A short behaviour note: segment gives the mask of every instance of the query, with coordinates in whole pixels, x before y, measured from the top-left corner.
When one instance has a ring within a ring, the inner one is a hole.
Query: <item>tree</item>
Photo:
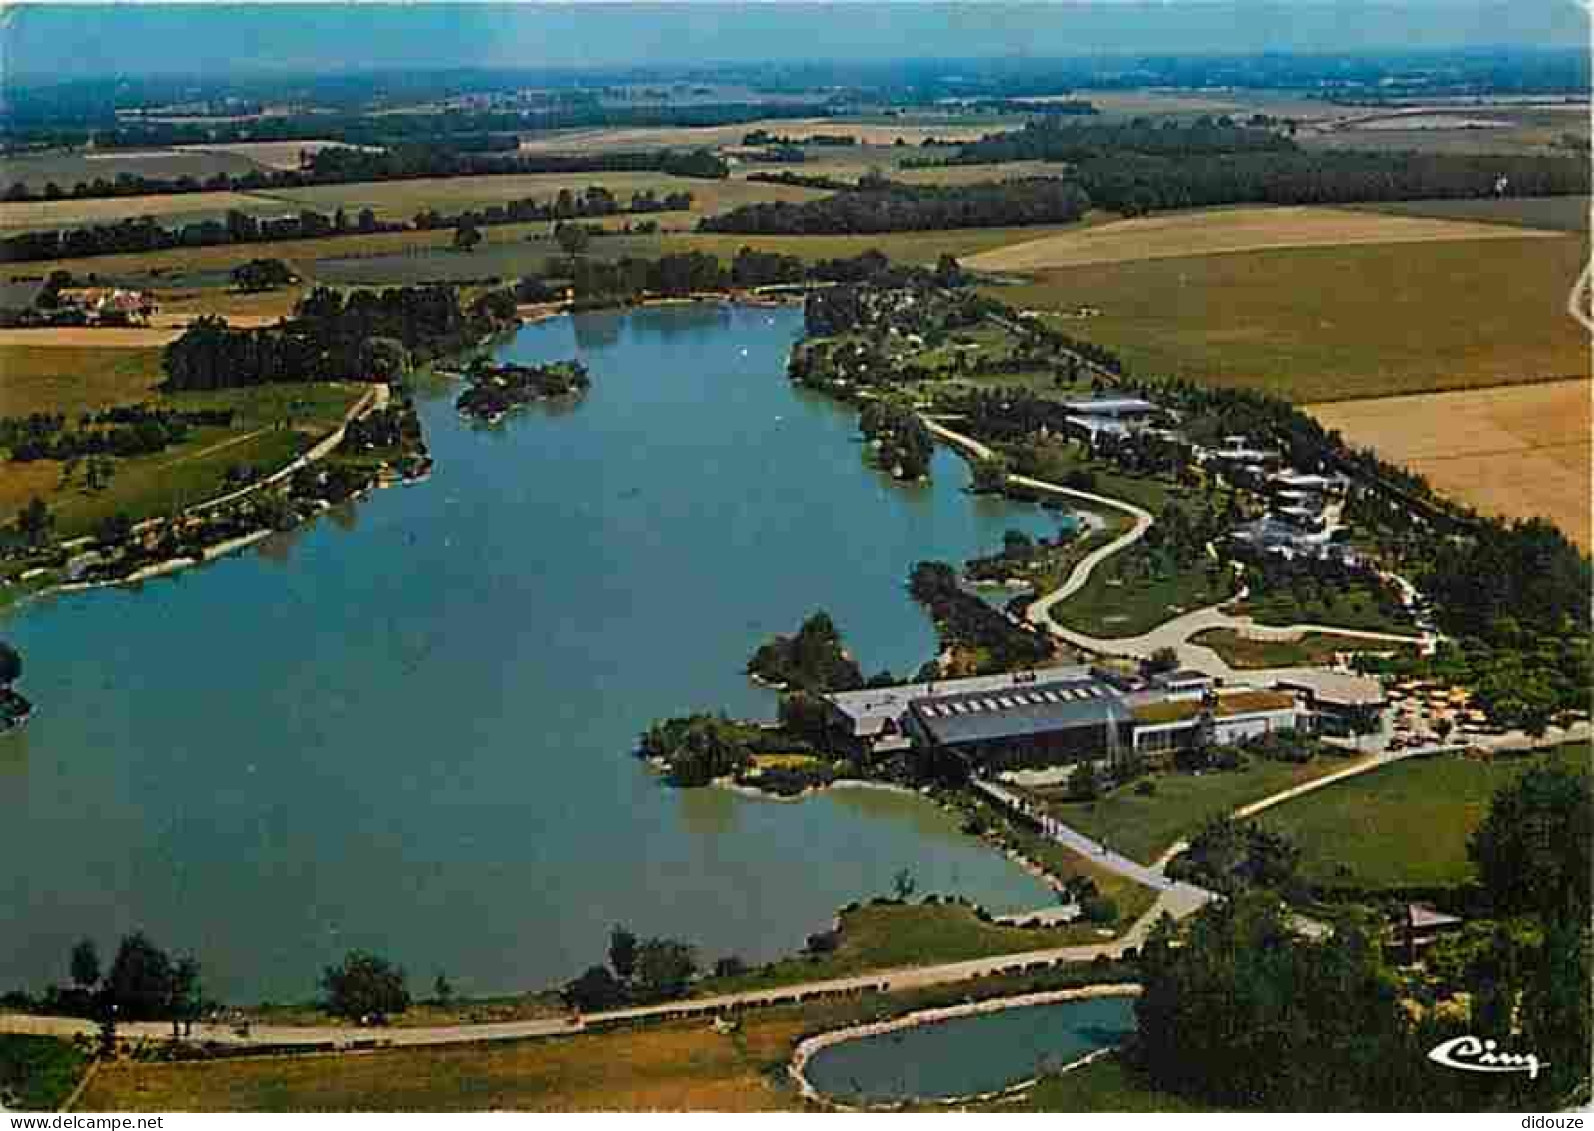
[[[16,527],[23,540],[30,546],[36,546],[42,543],[47,537],[54,524],[54,519],[48,508],[41,498],[35,496],[23,507],[16,520]]]
[[[7,687],[18,680],[21,676],[23,669],[23,664],[21,655],[15,648],[4,641],[0,641],[0,688]]]
[[[1594,838],[1594,805],[1590,796],[1590,774],[1558,763],[1534,766],[1494,794],[1487,815],[1469,840],[1468,853],[1477,870],[1481,885],[1498,915],[1521,913],[1539,914],[1546,923],[1563,919],[1584,924],[1590,911],[1591,842]]]
[[[624,988],[606,966],[593,966],[567,985],[561,992],[566,1004],[575,1009],[585,1011],[594,1011],[613,1008],[624,1003],[626,997]]]
[[[1099,796],[1101,787],[1094,763],[1086,759],[1075,766],[1067,779],[1067,795],[1070,800],[1083,801],[1093,801]]]
[[[434,981],[433,992],[434,1000],[442,1005],[447,1005],[453,1000],[453,988],[444,973],[440,971]]]
[[[173,1038],[179,1036],[178,1026],[180,1022],[191,1028],[192,1019],[199,1011],[201,994],[200,979],[200,963],[192,956],[183,956],[174,965],[171,972],[168,1007],[173,1029]]]
[[[242,292],[257,292],[273,290],[296,282],[297,277],[284,261],[273,258],[256,258],[235,267],[231,273],[232,282]]]
[[[621,925],[617,925],[611,930],[609,948],[609,963],[615,974],[622,982],[630,981],[635,974],[637,958],[638,939],[634,934]]]
[[[912,896],[918,884],[910,869],[905,867],[898,870],[893,877],[892,886],[894,895],[897,900],[905,902]]]
[[[380,1017],[405,1012],[411,1000],[405,984],[405,972],[383,958],[368,952],[355,950],[349,952],[340,965],[327,967],[320,982],[327,996],[324,1007],[331,1014],[348,1018]]]
[[[691,945],[677,940],[662,938],[652,938],[639,945],[637,960],[637,979],[646,996],[662,999],[679,996],[697,971],[696,951]]]
[[[403,377],[409,370],[411,363],[410,355],[403,342],[391,337],[370,337],[361,344],[361,368],[370,379],[387,383],[393,382]]]
[[[101,977],[101,967],[97,948],[92,939],[84,938],[73,947],[70,960],[70,971],[74,984],[85,989],[91,988],[99,982]]]
[[[1176,650],[1172,647],[1166,646],[1155,649],[1151,656],[1142,662],[1142,669],[1146,675],[1153,675],[1169,673],[1177,670],[1179,663],[1179,658]]]
[[[474,224],[467,221],[460,224],[455,228],[453,240],[453,248],[471,253],[483,240],[482,234]]]
[[[584,225],[571,222],[561,222],[556,225],[554,233],[555,240],[567,255],[574,258],[586,250],[590,242],[590,234]]]
[[[142,932],[134,932],[122,940],[105,981],[105,994],[109,1002],[116,1007],[119,1017],[131,1020],[159,1019],[169,1015],[174,968],[171,959]]]

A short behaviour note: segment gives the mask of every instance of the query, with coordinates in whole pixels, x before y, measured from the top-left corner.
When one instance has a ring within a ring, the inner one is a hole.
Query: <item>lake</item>
[[[783,362],[802,325],[800,310],[703,306],[586,315],[525,326],[497,353],[525,363],[581,355],[595,382],[581,403],[518,413],[490,430],[460,420],[447,387],[424,393],[421,413],[438,467],[429,482],[383,492],[239,557],[125,590],[62,595],[26,606],[3,625],[28,666],[21,688],[39,708],[27,729],[0,739],[0,989],[66,980],[68,948],[88,934],[107,956],[122,933],[142,926],[163,946],[200,957],[208,993],[231,1001],[309,999],[321,968],[359,946],[398,960],[422,994],[442,971],[462,994],[538,988],[603,960],[610,925],[697,941],[707,962],[732,953],[757,962],[795,949],[846,901],[888,892],[897,869],[910,868],[921,892],[960,892],[1002,913],[1051,902],[1040,883],[957,829],[950,817],[916,796],[849,788],[792,804],[667,786],[631,753],[636,735],[655,717],[702,708],[769,717],[775,700],[742,675],[752,648],[820,607],[830,612],[865,669],[909,675],[935,651],[933,628],[904,590],[912,562],[992,552],[1008,527],[1051,533],[1057,519],[1039,509],[965,495],[966,467],[938,451],[932,486],[898,486],[862,463],[853,413],[790,387]]]
[[[1134,997],[1094,998],[1023,1007],[964,1017],[838,1043],[817,1051],[806,1065],[806,1076],[819,1091],[846,1103],[885,1103],[914,1099],[931,1100],[990,1093],[1031,1078],[1043,1070],[1059,1068],[1095,1050],[1121,1043],[1134,1029]]]

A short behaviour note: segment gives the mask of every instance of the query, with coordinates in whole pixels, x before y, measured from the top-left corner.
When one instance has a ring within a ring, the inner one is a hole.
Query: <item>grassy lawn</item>
[[[734,977],[710,979],[700,984],[701,995],[712,995],[849,976],[870,971],[930,965],[1102,941],[1095,926],[1073,924],[1062,927],[1032,928],[981,922],[966,905],[866,905],[843,914],[840,948],[830,954],[813,958],[801,956],[780,960],[758,971]]]
[[[1122,354],[1133,373],[1180,376],[1212,385],[1264,389],[1298,402],[1317,402],[1581,376],[1587,371],[1587,344],[1576,323],[1564,316],[1565,300],[1584,263],[1584,240],[1570,235],[1563,239],[1506,239],[1302,248],[1105,264],[1039,272],[1028,285],[992,287],[989,294],[1017,306],[1055,313],[1090,304],[1102,313],[1087,320],[1052,318],[1061,329],[1109,347]]]
[[[0,1034],[0,1092],[13,1091],[22,1111],[52,1111],[58,1108],[76,1086],[86,1066],[86,1058],[69,1042],[50,1037],[18,1034]]]
[[[1536,197],[1408,201],[1344,206],[1353,209],[1399,215],[1477,221],[1572,232],[1587,232],[1589,224],[1589,203],[1587,198],[1572,196]]]
[[[24,416],[35,412],[72,414],[150,399],[154,387],[163,379],[159,349],[112,349],[83,346],[4,346],[0,348],[0,417]]]
[[[68,537],[90,532],[99,521],[122,510],[137,522],[223,493],[227,471],[236,464],[274,471],[298,456],[318,438],[329,433],[364,392],[359,386],[331,384],[280,385],[153,397],[141,378],[125,377],[118,386],[124,394],[111,400],[110,381],[88,384],[88,402],[81,406],[70,401],[71,381],[63,379],[54,384],[55,410],[72,415],[90,406],[153,400],[177,409],[230,408],[238,413],[231,428],[194,427],[184,443],[147,456],[116,460],[111,483],[96,492],[87,490],[80,470],[70,483],[62,484],[62,463],[44,460],[0,465],[0,524],[8,521],[34,496],[42,498],[54,514],[57,533]],[[137,351],[88,351],[117,357]]]
[[[1203,1106],[1170,1093],[1158,1091],[1115,1056],[1109,1056],[1069,1072],[1046,1077],[1017,1101],[990,1106],[987,1110],[999,1112],[1148,1112],[1179,1113],[1221,1110]]]
[[[1322,624],[1337,627],[1395,633],[1414,633],[1415,629],[1405,619],[1387,614],[1364,588],[1354,586],[1342,591],[1324,590],[1321,598],[1302,601],[1289,592],[1273,593],[1237,604],[1234,609],[1236,615],[1252,615],[1260,624],[1284,627],[1297,624]]]
[[[1244,769],[1233,771],[1209,771],[1198,774],[1160,773],[1149,776],[1156,789],[1150,797],[1136,793],[1132,785],[1121,787],[1093,802],[1069,801],[1061,788],[1047,787],[1028,791],[1057,818],[1085,834],[1138,861],[1150,863],[1179,840],[1198,830],[1206,821],[1273,794],[1347,767],[1351,761],[1319,757],[1304,765],[1252,758]]]
[[[1232,576],[1228,570],[1210,571],[1205,560],[1190,568],[1176,568],[1149,578],[1142,576],[1137,564],[1143,557],[1134,546],[1108,559],[1093,572],[1084,588],[1050,610],[1053,621],[1076,631],[1107,638],[1137,636],[1185,612],[1218,603],[1231,594]]]
[[[1585,763],[1590,750],[1586,745],[1565,747],[1562,754],[1482,760],[1449,755],[1400,762],[1330,786],[1277,807],[1258,818],[1289,836],[1302,850],[1302,873],[1311,881],[1372,886],[1460,884],[1474,874],[1466,853],[1466,840],[1483,818],[1493,793],[1537,761],[1557,756]]]
[[[784,1072],[793,1048],[804,1035],[880,1017],[953,1003],[970,997],[1005,996],[1083,982],[1078,970],[956,984],[924,990],[761,1010],[747,1014],[738,1030],[721,1035],[702,1019],[562,1038],[293,1058],[261,1058],[173,1064],[114,1063],[99,1070],[78,1107],[82,1111],[353,1111],[361,1110],[714,1111],[802,1110],[804,1106]]]
[[[1096,478],[1092,493],[1136,504],[1156,516],[1169,501],[1176,500],[1189,491],[1170,480],[1127,475],[1109,463],[1088,459],[1082,445],[1071,440],[1032,445],[1038,466],[1031,477],[1066,485],[1067,474],[1077,470],[1090,471]]]
[[[1308,633],[1296,641],[1272,641],[1247,639],[1230,629],[1211,629],[1191,637],[1190,643],[1212,648],[1229,666],[1240,669],[1250,669],[1321,664],[1330,661],[1336,652],[1383,651],[1404,646],[1324,633]]]

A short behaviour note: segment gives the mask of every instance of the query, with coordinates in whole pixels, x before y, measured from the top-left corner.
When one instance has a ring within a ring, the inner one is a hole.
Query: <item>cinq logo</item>
[[[1536,1079],[1540,1069],[1548,1066],[1548,1062],[1541,1062],[1534,1053],[1497,1052],[1497,1041],[1469,1035],[1451,1039],[1436,1046],[1427,1054],[1429,1059],[1445,1067],[1466,1071],[1485,1073],[1503,1073],[1526,1072],[1530,1079]]]

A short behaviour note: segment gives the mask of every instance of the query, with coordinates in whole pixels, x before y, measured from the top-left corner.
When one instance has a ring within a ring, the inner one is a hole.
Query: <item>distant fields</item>
[[[159,350],[114,350],[69,346],[42,348],[0,346],[0,417],[25,415],[37,412],[74,414],[147,399],[162,378]]]
[[[168,226],[222,215],[233,208],[255,214],[281,214],[293,210],[283,204],[250,194],[231,192],[200,192],[92,199],[0,203],[0,234],[37,229],[57,229],[113,222],[130,217],[153,217]]]
[[[1356,210],[1394,215],[1518,225],[1525,227],[1559,231],[1588,233],[1590,200],[1584,197],[1559,196],[1497,199],[1431,200],[1345,206]]]
[[[274,190],[271,195],[278,200],[328,213],[342,206],[352,215],[363,207],[371,207],[381,219],[410,221],[422,208],[450,212],[484,208],[527,197],[552,202],[563,189],[577,194],[592,186],[603,186],[625,203],[638,191],[650,190],[662,197],[668,193],[690,192],[694,199],[691,213],[674,212],[622,217],[627,220],[654,219],[666,228],[694,222],[698,216],[713,214],[748,203],[775,201],[803,201],[827,195],[824,191],[735,179],[715,180],[672,176],[661,173],[629,173],[527,174],[405,180]]]
[[[1181,377],[1221,386],[1259,388],[1304,403],[1571,378],[1588,372],[1588,346],[1577,324],[1564,314],[1567,295],[1584,266],[1584,240],[1565,236],[1455,240],[1342,247],[1298,248],[1093,265],[1039,272],[1029,284],[989,287],[989,293],[1014,305],[1047,313],[1053,325],[1116,350],[1136,372]],[[1080,306],[1097,308],[1099,317],[1071,317]]]
[[[1385,458],[1423,474],[1439,490],[1484,512],[1516,518],[1547,516],[1586,549],[1594,545],[1590,522],[1591,402],[1594,387],[1586,377],[1581,380],[1309,406],[1307,410],[1354,445],[1372,447]]]
[[[1489,761],[1444,755],[1401,762],[1337,783],[1274,808],[1257,819],[1287,834],[1302,850],[1302,872],[1309,880],[1326,883],[1354,883],[1372,886],[1460,884],[1474,874],[1466,853],[1466,840],[1481,821],[1495,791],[1547,756],[1500,758]],[[1566,747],[1571,762],[1587,762],[1588,746]]]
[[[1316,207],[1281,207],[1277,208],[1239,208],[1171,213],[1121,220],[1009,246],[972,257],[965,266],[980,270],[1025,273],[1088,265],[1287,248],[1529,237],[1552,238],[1546,233],[1528,232],[1491,225]]]

